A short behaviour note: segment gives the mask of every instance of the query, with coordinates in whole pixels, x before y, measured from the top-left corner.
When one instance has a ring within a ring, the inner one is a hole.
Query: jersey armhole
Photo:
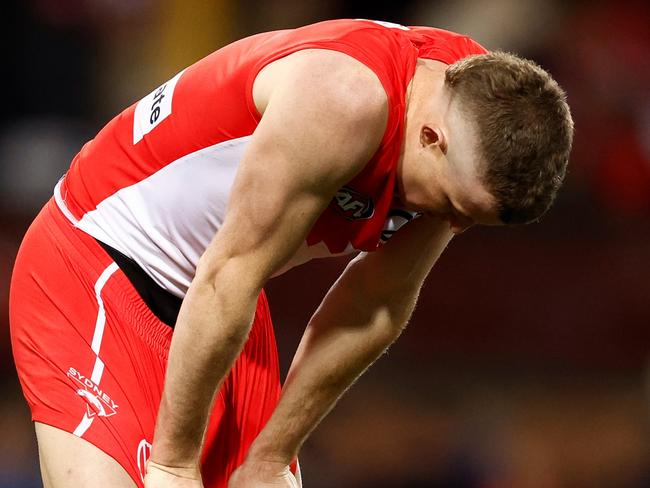
[[[262,69],[272,62],[287,56],[296,52],[308,49],[316,49],[336,51],[347,55],[362,63],[375,73],[385,91],[389,106],[389,114],[394,109],[393,105],[394,101],[391,96],[391,85],[389,79],[379,70],[374,68],[372,62],[367,59],[362,59],[362,56],[354,56],[349,51],[350,47],[345,43],[332,43],[327,44],[305,43],[276,52],[269,56],[262,59],[255,63],[246,81],[245,92],[246,102],[248,110],[255,121],[259,123],[262,116],[257,109],[253,96],[253,87],[255,80]],[[388,124],[382,142],[385,140],[389,132],[390,124]]]

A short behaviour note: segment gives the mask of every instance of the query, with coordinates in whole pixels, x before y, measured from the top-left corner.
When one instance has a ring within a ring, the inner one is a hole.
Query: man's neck
[[[407,120],[411,120],[419,122],[441,119],[447,111],[449,103],[449,96],[445,88],[445,73],[448,66],[441,62],[429,59],[418,58],[414,75],[409,86],[406,113]]]

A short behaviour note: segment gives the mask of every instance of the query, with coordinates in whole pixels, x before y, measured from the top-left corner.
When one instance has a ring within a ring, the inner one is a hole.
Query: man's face
[[[417,157],[421,160],[418,166],[424,170],[420,178],[427,183],[417,207],[426,213],[449,222],[450,228],[454,233],[460,233],[475,224],[497,225],[501,223],[499,219],[494,197],[488,191],[482,181],[481,174],[482,161],[478,149],[478,134],[474,127],[456,107],[450,107],[442,124],[438,127],[433,127],[423,124],[420,129],[420,150]]]
[[[446,154],[442,154],[438,161],[438,183],[440,194],[439,202],[441,206],[437,207],[440,217],[449,222],[451,230],[458,234],[475,224],[496,225],[500,224],[494,198],[489,192],[482,181],[480,169],[481,164],[476,152],[469,145],[450,143]]]

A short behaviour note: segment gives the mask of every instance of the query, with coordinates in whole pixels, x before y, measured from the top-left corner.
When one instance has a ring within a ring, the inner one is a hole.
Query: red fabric
[[[113,262],[93,238],[72,227],[51,201],[32,225],[23,242],[14,271],[10,301],[12,343],[20,380],[34,420],[77,433],[85,417],[88,428],[80,435],[109,454],[123,466],[140,487],[147,444],[152,438],[172,331],[150,312],[121,271],[107,275]],[[118,190],[142,180],[182,156],[213,144],[252,134],[259,121],[252,98],[252,85],[256,75],[267,63],[298,50],[314,48],[342,51],[368,65],[377,75],[387,92],[390,113],[387,129],[379,150],[359,175],[348,184],[354,193],[374,202],[374,212],[362,220],[350,220],[332,205],[323,213],[307,238],[310,245],[323,241],[333,253],[342,251],[351,243],[356,249],[371,250],[377,248],[394,193],[397,162],[402,146],[406,88],[413,75],[418,56],[450,63],[469,54],[486,52],[479,45],[463,36],[427,27],[407,30],[359,20],[327,21],[297,29],[255,35],[225,47],[187,68],[174,87],[171,112],[134,144],[133,127],[135,104],[116,117],[76,156],[60,190],[72,215],[79,218]],[[222,487],[272,412],[280,393],[277,353],[266,299],[261,295],[250,339],[218,396],[206,439],[204,458],[205,487]],[[106,310],[99,359],[91,347],[101,318],[101,303]],[[100,276],[109,276],[98,296],[96,288]]]
[[[97,279],[114,263],[93,238],[72,227],[51,201],[42,211],[30,228],[19,251],[12,279],[10,302],[11,339],[20,381],[34,420],[71,432],[78,428],[85,415],[93,421],[81,436],[104,451],[123,466],[139,487],[143,486],[141,474],[152,437],[163,384],[172,329],[161,322],[151,313],[123,273],[118,269],[108,279],[99,294],[106,316],[99,349],[99,357],[104,366],[100,377],[93,382],[93,373],[97,366],[97,356],[91,347],[96,336],[100,305],[96,293]],[[280,392],[278,359],[274,335],[266,298],[263,293],[259,300],[254,323],[249,339],[217,398],[210,421],[203,458],[205,488],[225,488],[227,478],[243,460],[248,448],[275,408]]]
[[[350,243],[357,249],[371,251],[377,248],[394,193],[397,164],[403,141],[406,89],[413,75],[418,56],[451,63],[469,55],[486,53],[485,49],[467,37],[447,31],[428,27],[396,28],[365,20],[332,20],[294,29],[259,34],[228,45],[189,67],[180,78],[174,92],[172,113],[138,143],[133,145],[134,104],[113,120],[76,157],[63,183],[62,190],[67,206],[77,219],[121,188],[134,184],[182,156],[213,144],[252,134],[260,119],[252,99],[252,85],[258,72],[270,62],[299,50],[314,48],[336,50],[356,58],[374,71],[385,88],[389,102],[389,118],[385,135],[378,151],[362,172],[346,186],[374,202],[374,213],[367,219],[350,220],[332,205],[325,211],[309,234],[307,242],[311,245],[323,241],[332,253],[342,252]]]

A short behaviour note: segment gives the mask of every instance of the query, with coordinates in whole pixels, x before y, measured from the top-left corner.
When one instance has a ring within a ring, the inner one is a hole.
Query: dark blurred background
[[[305,446],[302,461],[306,487],[580,488],[650,488],[649,427],[650,355],[650,4],[640,1],[479,0],[326,1],[130,0],[21,0],[0,5],[2,60],[0,126],[0,453],[0,488],[40,487],[32,426],[14,374],[8,331],[7,298],[13,260],[24,231],[81,145],[114,115],[184,67],[232,40],[260,31],[292,27],[330,18],[348,17],[437,26],[468,34],[490,49],[510,50],[538,61],[566,88],[576,123],[576,137],[568,180],[555,207],[540,224],[517,228],[474,228],[454,241],[430,276],[411,324],[397,344],[356,385]],[[285,371],[307,319],[345,262],[336,260],[312,263],[274,280],[268,288]]]

